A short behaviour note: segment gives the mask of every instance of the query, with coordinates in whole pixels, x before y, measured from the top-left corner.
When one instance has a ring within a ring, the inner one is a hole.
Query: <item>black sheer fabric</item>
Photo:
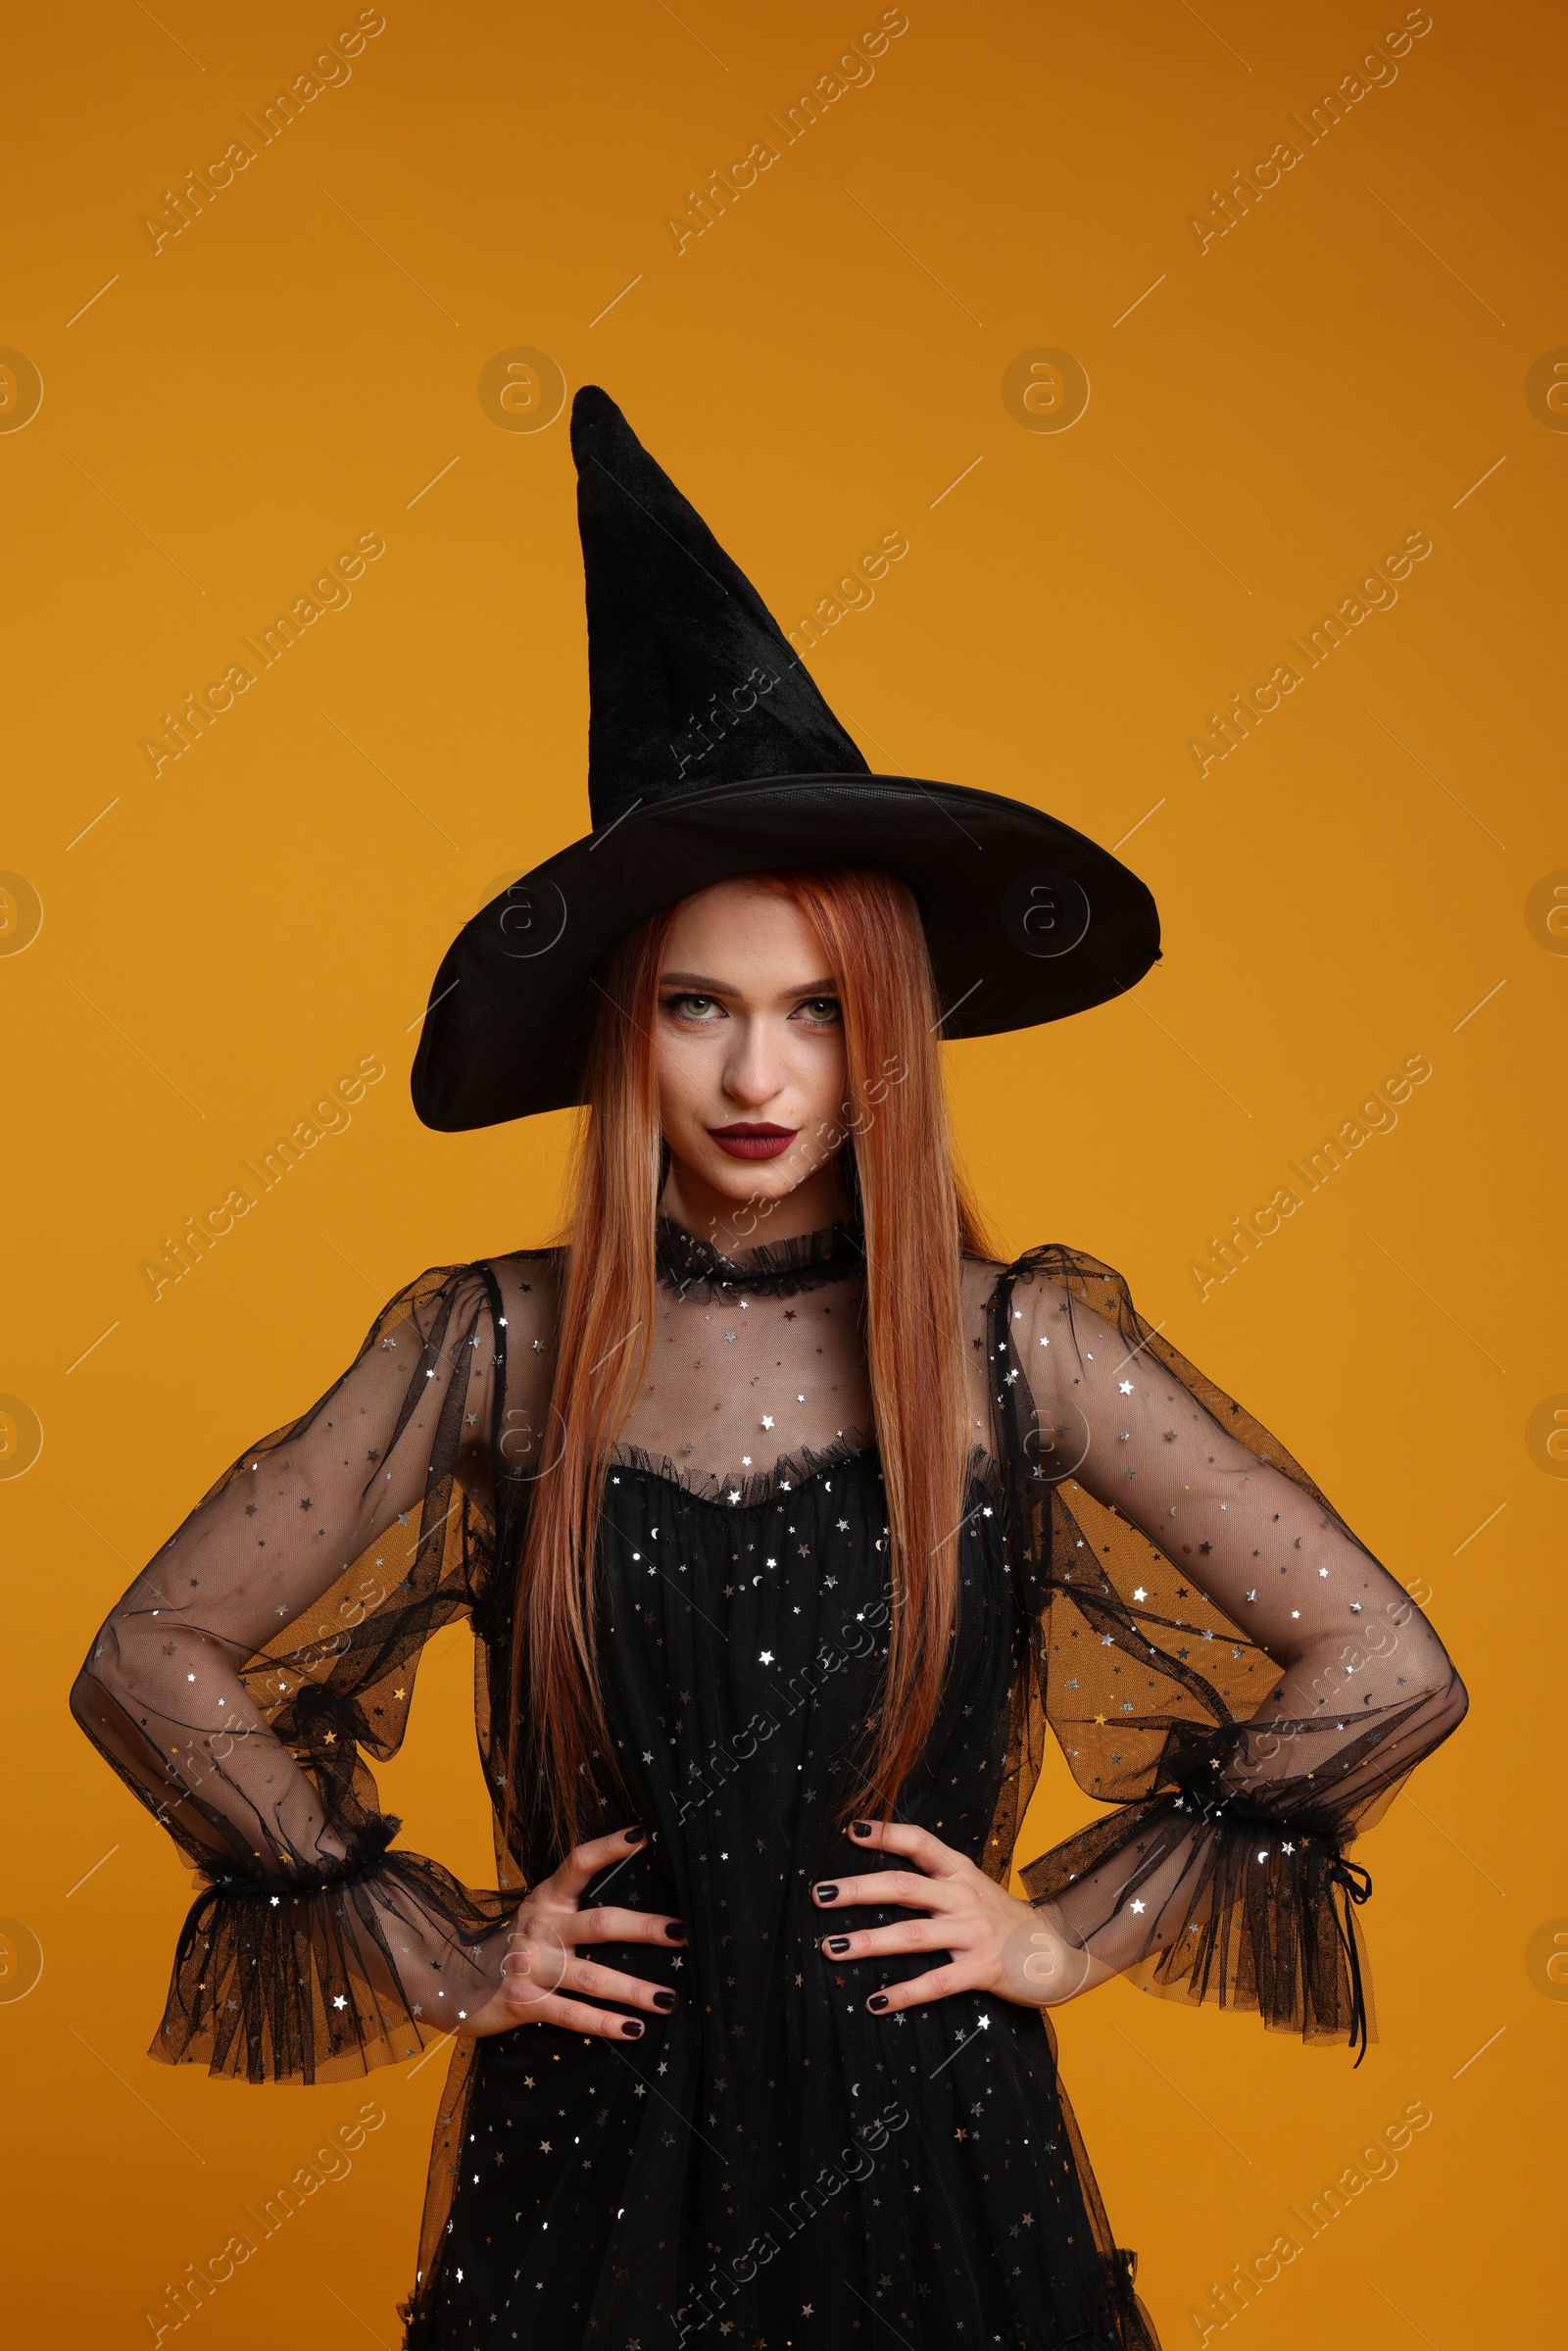
[[[1153,2344],[1065,2102],[1046,2014],[973,1992],[881,2019],[865,1998],[933,1965],[930,1953],[853,1966],[824,1957],[814,1882],[878,1865],[838,1824],[885,1658],[887,1527],[863,1352],[859,1237],[849,1227],[727,1259],[666,1226],[649,1381],[605,1480],[595,1607],[615,1773],[599,1792],[604,1826],[642,1819],[650,1841],[588,1890],[688,1921],[686,1948],[594,1946],[603,1963],[667,1984],[679,2005],[627,2044],[530,2024],[475,2043],[462,2029],[494,1988],[516,1901],[560,1858],[524,1800],[516,1851],[497,1836],[497,1890],[473,1889],[395,1844],[365,1761],[397,1751],[423,1642],[463,1615],[479,1642],[479,1744],[499,1811],[514,1732],[506,1700],[512,1597],[531,1488],[548,1470],[558,1257],[533,1252],[421,1274],[378,1315],[354,1364],[316,1406],[237,1460],[110,1616],[75,1686],[77,1718],[202,1873],[153,2054],[249,2080],[320,2080],[405,2058],[456,2033],[409,2319],[409,2345],[570,2347],[701,2339],[857,2347],[893,2327],[911,2347]],[[1022,1875],[1094,1974],[1122,1968],[1152,1989],[1248,2008],[1308,2037],[1362,2038],[1355,1909],[1367,1882],[1343,1848],[1463,1714],[1465,1696],[1436,1634],[1279,1445],[1143,1322],[1111,1270],[1059,1247],[963,1272],[975,1437],[956,1635],[939,1722],[899,1808],[1005,1883],[1049,1727],[1102,1815]],[[892,1923],[905,1910],[833,1911],[833,1929]]]

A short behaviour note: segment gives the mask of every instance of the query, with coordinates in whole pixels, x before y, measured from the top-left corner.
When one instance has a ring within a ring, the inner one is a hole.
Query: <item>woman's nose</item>
[[[754,1033],[746,1038],[726,1067],[724,1079],[725,1092],[734,1100],[750,1107],[760,1106],[774,1098],[781,1089],[782,1075],[776,1050],[764,1033]]]

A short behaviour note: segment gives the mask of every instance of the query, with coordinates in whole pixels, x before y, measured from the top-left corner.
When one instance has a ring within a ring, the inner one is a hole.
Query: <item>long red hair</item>
[[[889,1511],[891,1593],[887,1670],[854,1811],[887,1816],[929,1738],[939,1701],[956,1609],[957,1546],[970,1447],[960,1306],[960,1258],[991,1252],[952,1152],[937,1032],[942,1022],[920,917],[911,891],[883,871],[831,866],[748,877],[791,897],[817,931],[835,975],[844,1018],[847,1069],[843,1150],[853,1152],[866,1252],[864,1326],[876,1436]],[[520,1780],[543,1796],[561,1850],[604,1825],[588,1816],[595,1789],[617,1778],[597,1684],[592,1585],[597,1512],[606,1463],[647,1377],[656,1306],[655,1232],[662,1167],[655,1035],[660,966],[676,908],[668,908],[623,940],[603,970],[587,1063],[588,1114],[579,1138],[547,1447],[552,1467],[536,1484],[521,1570],[512,1653],[513,1720],[530,1727],[507,1785],[514,1809]]]

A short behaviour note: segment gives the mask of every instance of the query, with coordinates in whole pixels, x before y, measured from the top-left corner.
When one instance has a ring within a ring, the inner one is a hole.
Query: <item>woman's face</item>
[[[658,989],[657,1058],[661,1124],[672,1161],[664,1207],[694,1231],[722,1227],[719,1245],[751,1228],[734,1217],[751,1202],[761,1208],[768,1238],[785,1239],[831,1220],[843,1207],[836,1166],[847,1088],[847,1065],[838,984],[815,930],[793,900],[745,878],[719,884],[679,907],[662,955]],[[799,1192],[789,1213],[772,1207]]]

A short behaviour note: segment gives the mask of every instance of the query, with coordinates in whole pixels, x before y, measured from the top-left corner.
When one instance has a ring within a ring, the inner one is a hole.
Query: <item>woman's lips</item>
[[[758,1160],[777,1158],[790,1149],[800,1130],[760,1123],[757,1124],[739,1124],[708,1130],[712,1140],[726,1153],[741,1159]]]

